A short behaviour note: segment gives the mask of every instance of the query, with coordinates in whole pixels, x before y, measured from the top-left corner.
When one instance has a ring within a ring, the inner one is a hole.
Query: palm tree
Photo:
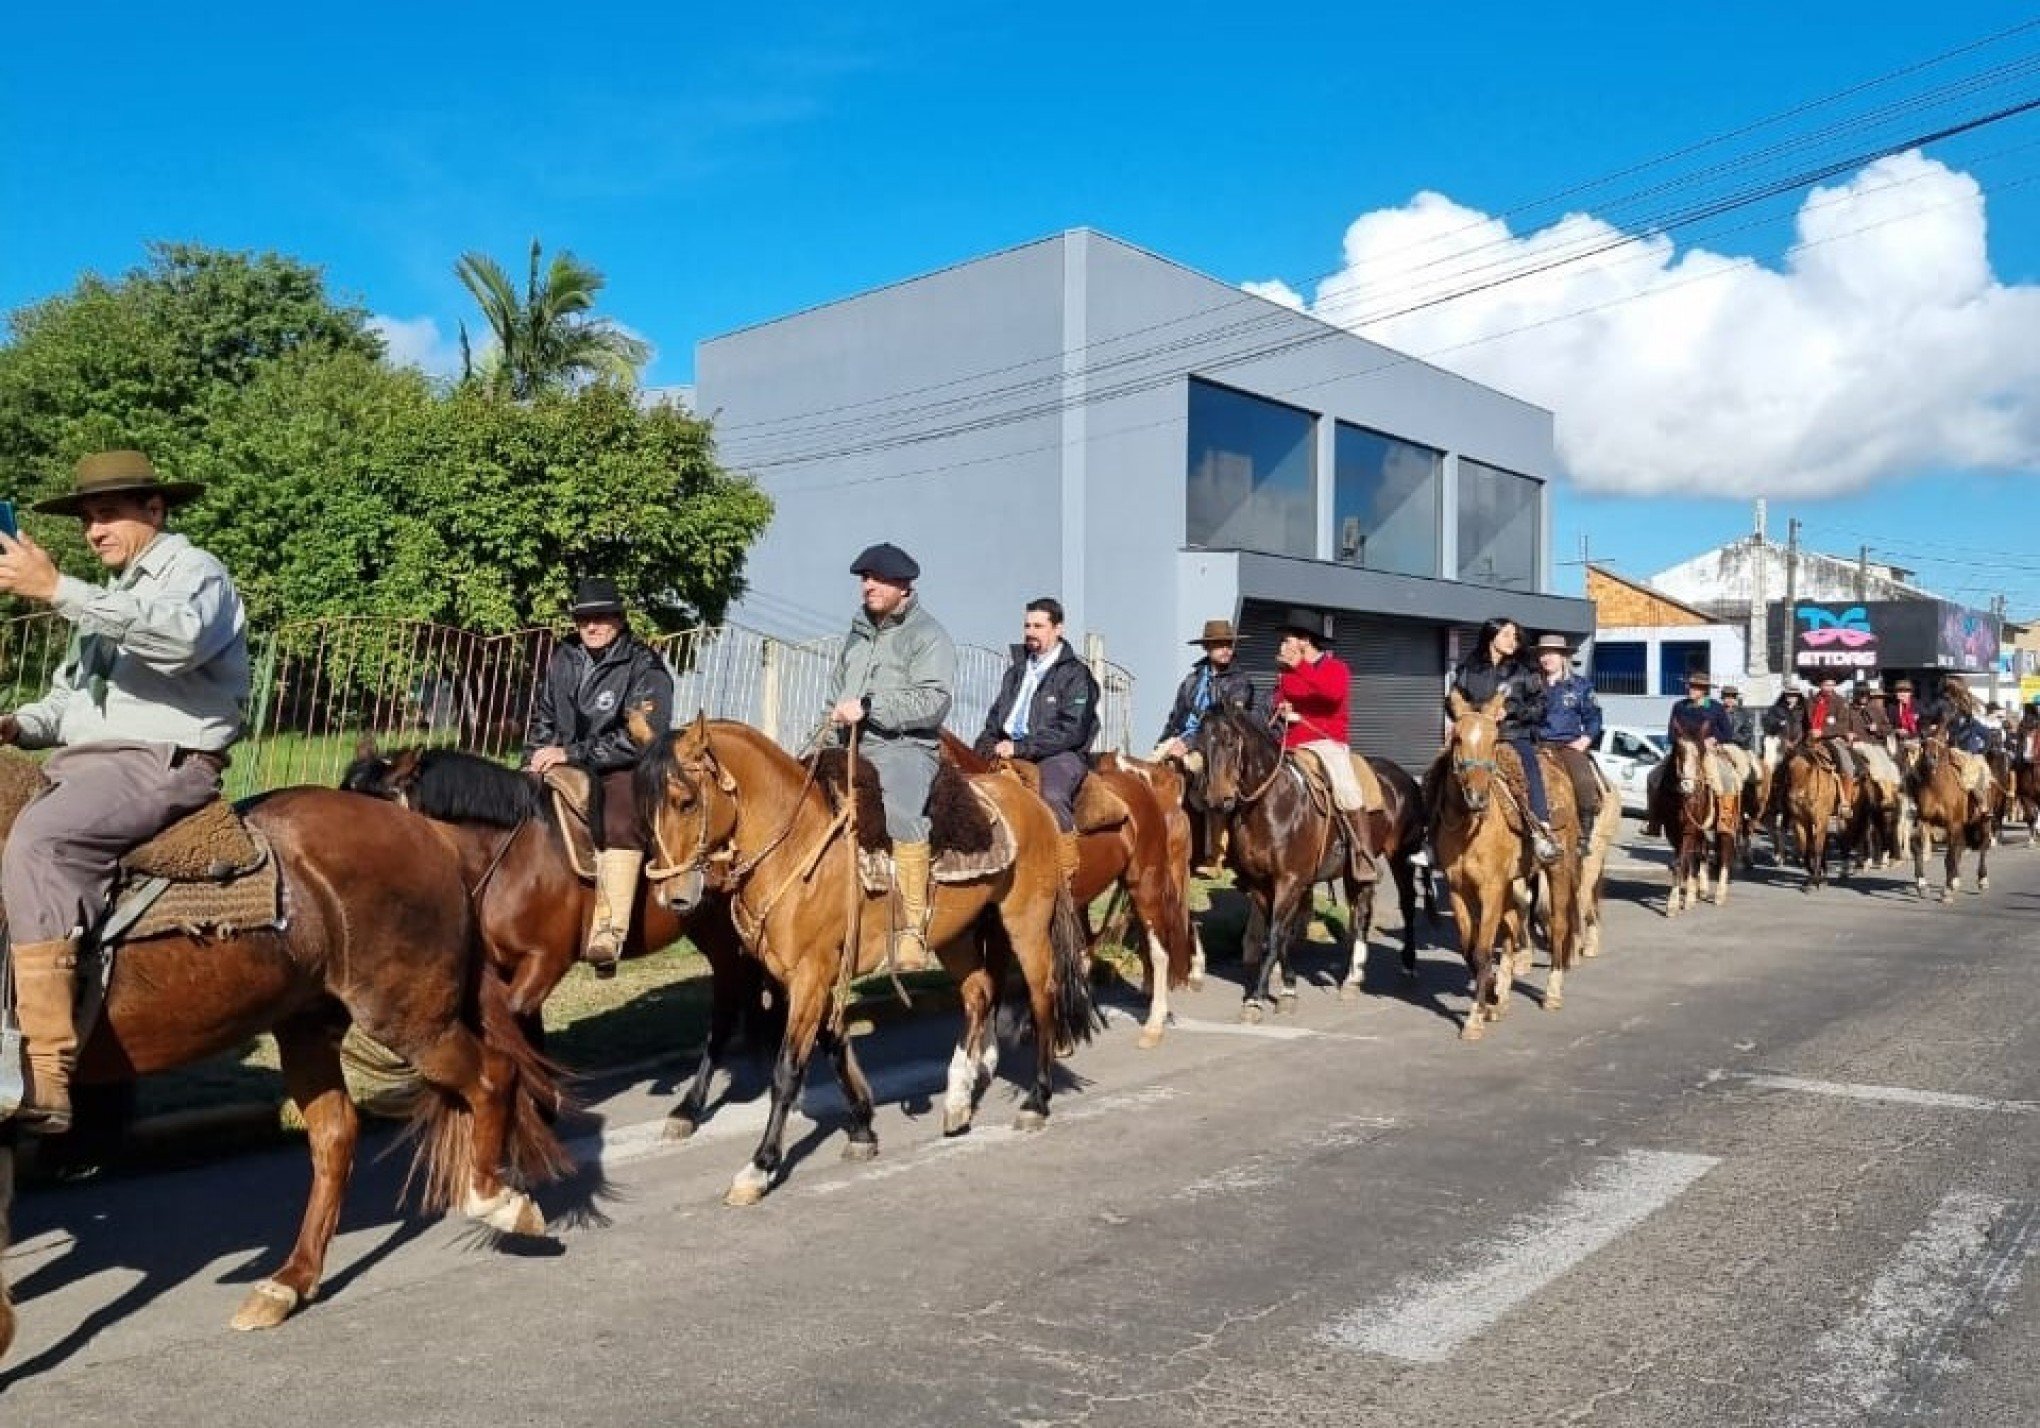
[[[590,316],[597,295],[607,282],[602,274],[567,252],[557,253],[541,277],[541,242],[532,241],[526,291],[521,300],[501,266],[483,252],[466,252],[456,265],[456,274],[476,301],[494,336],[496,346],[476,363],[464,322],[460,328],[464,380],[482,379],[517,400],[527,400],[546,390],[569,388],[603,376],[631,383],[651,355],[650,345],[606,318]]]

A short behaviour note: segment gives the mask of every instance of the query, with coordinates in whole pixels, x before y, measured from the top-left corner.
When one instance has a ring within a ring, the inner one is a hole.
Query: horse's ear
[[[1449,692],[1447,706],[1450,714],[1455,721],[1464,717],[1469,707],[1464,697],[1458,689],[1454,688]]]
[[[651,724],[648,716],[652,706],[647,702],[630,708],[625,715],[626,727],[635,745],[641,749],[650,748],[659,736]]]

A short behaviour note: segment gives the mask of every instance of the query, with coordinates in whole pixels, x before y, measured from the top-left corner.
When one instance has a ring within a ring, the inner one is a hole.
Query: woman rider
[[[1504,695],[1504,708],[1499,724],[1499,738],[1515,749],[1522,767],[1530,805],[1534,851],[1541,863],[1556,861],[1561,851],[1549,825],[1549,805],[1536,751],[1537,735],[1543,721],[1545,696],[1544,682],[1538,671],[1518,658],[1522,632],[1515,620],[1496,616],[1483,626],[1472,652],[1453,673],[1452,689],[1471,705],[1483,706],[1500,690]]]

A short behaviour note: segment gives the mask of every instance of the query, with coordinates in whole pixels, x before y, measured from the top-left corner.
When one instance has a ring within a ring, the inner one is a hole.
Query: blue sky
[[[0,70],[0,307],[11,308],[136,263],[150,238],[286,251],[323,266],[335,290],[445,343],[469,308],[451,270],[461,251],[481,247],[512,265],[533,235],[574,250],[610,275],[607,310],[657,345],[653,383],[687,382],[697,339],[1075,225],[1096,226],[1229,281],[1281,283],[1307,303],[1343,268],[1342,237],[1360,215],[1400,211],[1425,191],[1525,232],[1640,191],[1665,167],[1592,186],[1676,150],[2032,21],[2018,5],[1726,4],[1670,10],[1626,6],[958,5],[868,7],[428,6],[42,7],[11,17]],[[1802,494],[1772,493],[1772,528],[1800,515],[1812,544],[1852,553],[1861,542],[1979,603],[2003,588],[2017,612],[2040,613],[2040,557],[2026,533],[2035,504],[2021,403],[1979,387],[1980,411],[2019,406],[2019,431],[1982,439],[1969,427],[1908,441],[1877,431],[1852,453],[1832,421]],[[1750,494],[1726,448],[1690,469],[1669,460],[1646,477],[1632,448],[1618,448],[1559,501],[1560,557],[1571,558],[1584,531],[1596,557],[1643,574],[1748,528]],[[1972,179],[1983,200],[1989,280],[2012,303],[2040,277],[2040,114],[1930,147],[1934,184]],[[1794,240],[1797,191],[1671,241],[1776,266]],[[1891,94],[2040,57],[2039,29],[1979,50]],[[1947,265],[1922,224],[1894,222],[1878,240],[1893,271]],[[1738,397],[1689,386],[1698,441],[1720,443]],[[2016,77],[1919,117],[1920,122],[2040,92],[2040,79]],[[1606,421],[1587,392],[1549,403],[1583,443]],[[1934,351],[1910,359],[1924,375],[1962,365]],[[2016,350],[1978,365],[2025,379]]]

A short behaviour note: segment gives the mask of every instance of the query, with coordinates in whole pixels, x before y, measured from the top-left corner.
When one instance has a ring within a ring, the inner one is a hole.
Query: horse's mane
[[[452,749],[432,749],[419,754],[415,780],[408,794],[412,809],[428,817],[451,822],[480,822],[511,828],[543,810],[542,787],[537,779],[478,755]]]

